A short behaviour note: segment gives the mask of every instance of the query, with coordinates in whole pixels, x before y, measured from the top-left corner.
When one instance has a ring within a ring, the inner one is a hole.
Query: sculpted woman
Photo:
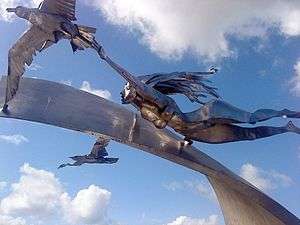
[[[300,112],[293,111],[286,109],[281,110],[265,109],[260,109],[252,113],[239,109],[220,99],[215,88],[208,85],[209,81],[206,76],[214,73],[218,71],[213,68],[207,72],[176,72],[167,74],[159,73],[144,76],[136,77],[131,74],[113,61],[107,56],[103,55],[102,58],[128,82],[121,94],[123,104],[131,104],[139,110],[143,118],[153,123],[157,128],[161,129],[168,126],[184,136],[186,141],[192,144],[192,140],[203,142],[216,144],[258,139],[289,132],[300,134],[300,128],[296,127],[290,120],[286,125],[280,127],[264,126],[257,126],[253,127],[254,124],[268,120],[276,117],[291,118],[300,118]],[[191,101],[201,104],[200,108],[192,112],[187,113],[183,113],[175,102],[169,95],[183,94]],[[200,101],[200,98],[204,98],[209,96],[214,98],[207,102]],[[239,124],[248,124],[253,125],[250,127],[243,127]]]

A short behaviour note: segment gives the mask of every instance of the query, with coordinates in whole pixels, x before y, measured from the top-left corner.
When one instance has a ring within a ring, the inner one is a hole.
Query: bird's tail
[[[74,37],[70,42],[72,47],[73,52],[75,52],[78,50],[83,50],[87,48],[93,48],[98,51],[101,47],[101,45],[99,45],[95,38],[96,28],[79,25],[77,25],[79,35]]]

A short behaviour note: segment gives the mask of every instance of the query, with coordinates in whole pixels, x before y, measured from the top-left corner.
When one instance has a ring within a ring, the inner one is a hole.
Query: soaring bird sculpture
[[[110,139],[105,137],[100,136],[102,137],[99,137],[94,145],[90,154],[81,156],[77,156],[69,157],[76,162],[72,163],[74,164],[69,163],[63,164],[58,167],[58,169],[63,168],[69,166],[80,166],[84,164],[113,164],[118,162],[118,158],[106,158],[106,156],[108,156],[106,149],[110,141]]]
[[[8,112],[8,102],[13,98],[17,91],[21,77],[25,71],[25,65],[30,66],[37,51],[41,52],[52,45],[63,39],[69,40],[73,51],[82,50],[86,48],[92,48],[96,50],[101,57],[103,57],[102,47],[95,39],[94,34],[97,32],[95,28],[79,25],[72,22],[76,20],[75,13],[76,0],[45,0],[39,4],[39,8],[28,8],[21,6],[14,8],[7,8],[7,12],[13,12],[19,17],[29,21],[32,25],[15,44],[9,51],[8,58],[8,76],[5,103],[3,107],[3,112]]]

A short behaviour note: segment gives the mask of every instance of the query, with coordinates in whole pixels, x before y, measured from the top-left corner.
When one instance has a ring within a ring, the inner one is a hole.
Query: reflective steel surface
[[[110,137],[114,140],[142,150],[199,172],[206,175],[215,190],[223,212],[225,219],[227,225],[278,225],[282,224],[295,225],[300,225],[300,220],[286,209],[278,203],[229,170],[218,162],[196,148],[191,146],[182,148],[180,137],[166,129],[162,130],[157,129],[151,124],[143,119],[138,115],[128,110],[120,105],[66,85],[56,83],[37,79],[21,78],[20,88],[15,98],[9,104],[9,114],[0,113],[0,117],[19,119],[42,123],[91,134],[102,134]],[[4,76],[0,83],[0,105],[4,102],[5,94],[6,79]]]

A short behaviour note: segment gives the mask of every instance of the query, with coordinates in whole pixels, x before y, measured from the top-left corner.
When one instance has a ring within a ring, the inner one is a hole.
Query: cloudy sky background
[[[102,42],[109,54],[135,74],[178,71],[202,71],[213,65],[220,67],[220,72],[212,78],[224,99],[239,107],[252,111],[262,107],[279,109],[283,108],[300,109],[299,99],[300,95],[300,1],[242,1],[154,0],[79,0],[77,10],[77,23],[97,27],[97,40]],[[214,193],[204,177],[191,171],[158,158],[113,142],[109,148],[111,155],[120,157],[120,162],[112,166],[86,166],[61,170],[55,170],[59,164],[68,160],[69,156],[88,153],[95,139],[85,135],[53,127],[32,123],[1,119],[0,127],[0,225],[58,224],[85,225],[219,225],[223,224],[222,216]],[[195,145],[270,195],[298,216],[300,215],[299,201],[300,197],[300,146],[299,135],[287,134],[254,142],[235,143],[222,145],[211,145],[196,143]],[[124,84],[123,80],[98,59],[93,51],[89,50],[73,54],[69,45],[65,40],[57,45],[37,56],[33,65],[26,71],[26,76],[51,80],[67,84],[109,99],[116,102],[120,102],[119,93]],[[20,4],[31,6],[37,6],[40,0],[0,0],[0,72],[5,75],[7,66],[7,51],[28,26],[26,22],[5,13],[5,9]],[[177,99],[184,111],[189,111],[198,107],[179,97]],[[288,122],[283,119],[276,119],[266,123],[270,125],[281,125]]]

